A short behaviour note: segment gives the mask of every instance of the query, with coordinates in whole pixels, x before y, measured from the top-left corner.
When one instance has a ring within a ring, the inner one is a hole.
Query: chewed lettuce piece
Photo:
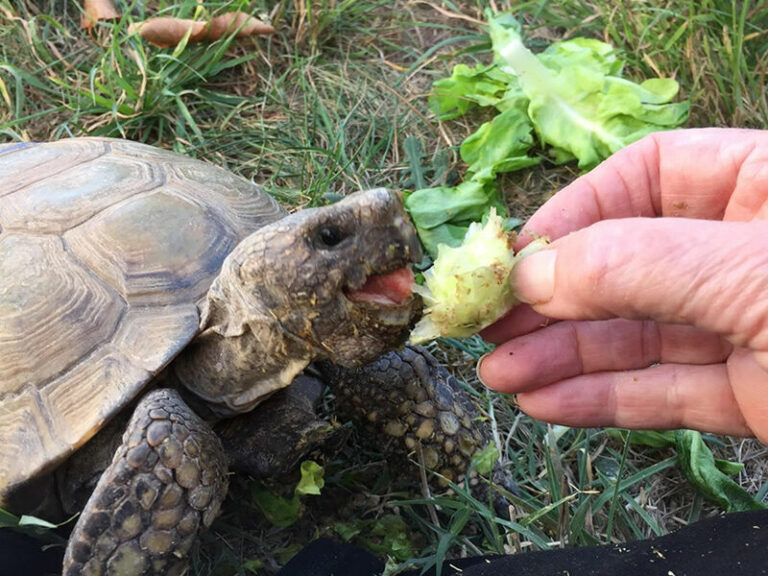
[[[522,257],[545,246],[545,239],[537,239],[516,255],[512,249],[513,235],[504,230],[501,217],[492,209],[485,225],[477,222],[471,224],[461,245],[457,247],[440,245],[434,265],[424,272],[424,285],[414,285],[413,290],[421,296],[425,305],[424,315],[411,333],[409,339],[411,343],[421,343],[440,337],[467,337],[486,327],[503,316],[517,303],[510,281],[510,275],[515,264]]]

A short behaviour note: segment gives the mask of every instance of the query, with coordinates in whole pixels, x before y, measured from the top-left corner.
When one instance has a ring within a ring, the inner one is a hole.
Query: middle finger
[[[565,379],[597,372],[630,370],[644,368],[656,363],[707,364],[724,362],[733,347],[721,338],[685,325],[658,324],[654,322],[619,319],[589,322],[560,322],[510,340],[500,345],[482,361],[477,371],[485,385],[500,391],[513,393],[531,390]]]

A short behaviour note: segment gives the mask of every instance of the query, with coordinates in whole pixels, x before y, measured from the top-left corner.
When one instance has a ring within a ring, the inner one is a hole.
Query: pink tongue
[[[349,292],[347,296],[351,301],[366,302],[372,302],[386,305],[401,304],[412,294],[411,287],[414,281],[414,275],[410,268],[406,267],[390,273],[373,276],[368,279],[364,285],[358,290]]]

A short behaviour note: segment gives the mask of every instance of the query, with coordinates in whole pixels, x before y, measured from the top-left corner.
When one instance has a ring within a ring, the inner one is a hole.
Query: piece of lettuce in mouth
[[[524,256],[540,249],[546,245],[546,239],[537,239],[516,255],[512,249],[514,235],[504,229],[502,218],[492,209],[485,224],[478,222],[471,224],[461,245],[455,248],[445,244],[439,245],[438,254],[433,266],[424,272],[424,285],[414,285],[413,290],[421,296],[425,305],[424,315],[410,334],[410,342],[415,344],[424,342],[440,337],[467,337],[488,326],[503,316],[518,302],[509,279],[514,266]]]

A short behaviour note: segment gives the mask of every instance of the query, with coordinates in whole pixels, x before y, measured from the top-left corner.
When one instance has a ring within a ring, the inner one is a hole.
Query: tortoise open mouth
[[[407,302],[412,295],[412,286],[414,282],[414,275],[410,267],[405,266],[390,272],[370,276],[360,288],[353,290],[346,290],[345,295],[350,301],[358,303],[363,302],[377,304],[383,306],[399,306]]]

